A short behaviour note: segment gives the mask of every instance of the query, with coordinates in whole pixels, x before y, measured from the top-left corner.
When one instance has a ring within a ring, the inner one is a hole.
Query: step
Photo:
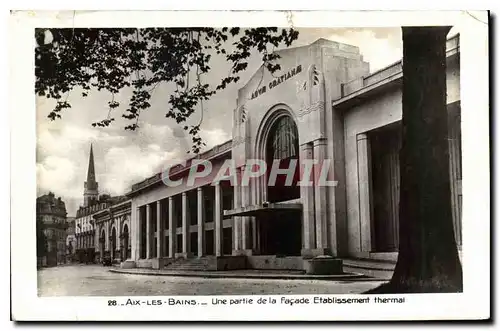
[[[187,266],[200,267],[208,267],[208,264],[199,263],[180,263],[178,264],[169,264],[168,267]]]
[[[395,263],[387,261],[376,260],[360,259],[343,259],[343,268],[344,272],[350,272],[361,273],[367,276],[384,279],[390,279],[394,271]]]
[[[185,266],[186,267],[169,268],[165,268],[164,270],[182,270],[199,271],[207,271],[208,269],[209,268],[200,267],[198,268]]]
[[[166,266],[171,269],[173,268],[186,267],[193,267],[204,268],[209,266],[201,265],[186,264],[182,264],[180,265],[172,265]]]
[[[179,271],[209,271],[205,268],[194,268],[185,267],[181,268],[170,268],[164,270]]]
[[[169,264],[164,266],[164,270],[172,270],[193,271],[203,271],[210,270],[212,265],[214,264],[214,258],[190,258],[188,259],[178,259]]]

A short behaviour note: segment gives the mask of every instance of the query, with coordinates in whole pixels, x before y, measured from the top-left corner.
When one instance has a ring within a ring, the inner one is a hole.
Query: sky
[[[91,123],[104,119],[108,111],[107,105],[111,97],[109,93],[93,91],[85,98],[81,98],[81,91],[72,91],[67,99],[73,107],[63,111],[61,120],[51,121],[47,117],[56,102],[39,96],[36,100],[37,122],[37,194],[41,195],[50,191],[59,196],[66,202],[68,216],[74,216],[78,208],[83,202],[83,184],[86,179],[90,146],[91,142],[93,146],[96,173],[100,194],[122,195],[128,192],[132,184],[142,180],[189,156],[190,140],[175,122],[164,117],[168,109],[169,86],[158,85],[151,99],[151,108],[142,113],[139,120],[139,129],[132,132],[123,129],[131,122],[121,117],[130,96],[129,90],[114,97],[122,105],[112,112],[116,121],[106,128],[93,128]],[[299,39],[293,43],[292,47],[302,46],[312,43],[320,37],[359,47],[365,61],[369,62],[371,73],[401,59],[402,55],[401,29],[397,27],[383,28],[330,29],[326,28],[311,29],[299,29]],[[261,64],[258,54],[253,54],[249,61],[248,69],[242,74],[239,82],[220,92],[204,104],[204,114],[201,129],[201,136],[209,148],[231,139],[232,111],[236,106],[237,90],[243,86]],[[229,72],[229,66],[223,57],[214,57],[211,64],[213,74],[203,76],[203,83],[216,84],[221,78],[219,72]],[[197,111],[191,118],[193,123],[199,121],[201,111]]]

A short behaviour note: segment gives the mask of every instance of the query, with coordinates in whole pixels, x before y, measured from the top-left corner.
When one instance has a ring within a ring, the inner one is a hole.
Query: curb
[[[109,269],[110,272],[114,273],[138,275],[157,276],[184,277],[209,278],[212,279],[216,278],[259,279],[271,279],[294,280],[326,280],[349,281],[382,281],[383,279],[372,278],[360,273],[354,273],[342,275],[313,275],[275,274],[221,274],[217,274],[213,272],[185,273],[160,272],[146,271],[138,271],[114,269]]]

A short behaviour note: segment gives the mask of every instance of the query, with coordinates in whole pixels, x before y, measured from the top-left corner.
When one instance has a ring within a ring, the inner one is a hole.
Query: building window
[[[297,127],[293,119],[289,116],[283,116],[274,123],[270,131],[268,139],[266,143],[266,150],[267,176],[269,176],[276,161],[279,169],[289,169],[292,162],[296,162],[298,158],[298,132]],[[277,175],[275,185],[266,187],[268,192],[267,200],[271,202],[285,201],[300,198],[300,188],[297,184],[300,174],[299,166],[295,165],[295,172],[293,178],[292,185],[287,184],[287,179],[288,175]]]
[[[272,139],[271,143],[272,155],[275,160],[280,160],[298,156],[298,137],[297,128],[291,117],[285,116],[279,120],[274,126],[272,134]]]

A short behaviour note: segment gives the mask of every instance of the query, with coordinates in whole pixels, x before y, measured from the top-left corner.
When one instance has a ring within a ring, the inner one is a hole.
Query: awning
[[[302,210],[302,203],[294,201],[290,201],[273,203],[266,203],[255,205],[248,206],[224,211],[224,217],[243,216],[261,216],[268,215],[273,213],[277,213],[296,212]]]

